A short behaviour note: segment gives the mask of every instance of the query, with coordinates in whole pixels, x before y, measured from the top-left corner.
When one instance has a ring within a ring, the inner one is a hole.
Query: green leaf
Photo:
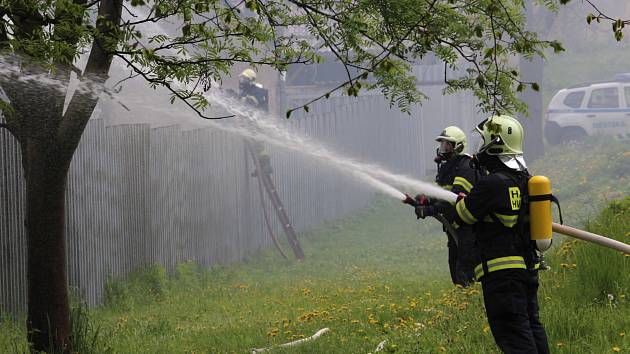
[[[479,87],[485,87],[485,80],[483,76],[482,75],[478,75],[476,79],[476,82]]]
[[[535,83],[535,82],[531,84],[531,88],[535,91],[538,92],[540,88],[539,87],[538,83]]]
[[[246,8],[253,12],[254,10],[255,12],[257,8],[257,4],[255,0],[246,0],[245,3]]]
[[[565,50],[561,44],[560,42],[556,41],[551,41],[550,44],[554,51],[554,53],[559,53]]]
[[[492,57],[494,53],[494,48],[490,47],[492,48],[486,48],[484,54],[484,58],[487,59]]]
[[[195,4],[195,11],[198,13],[202,13],[210,11],[208,5],[202,2],[199,2]]]
[[[190,33],[191,25],[187,23],[182,28],[182,35],[186,37],[190,35]]]
[[[480,38],[483,36],[483,27],[479,25],[477,25],[476,27],[475,25],[474,31],[475,35]]]

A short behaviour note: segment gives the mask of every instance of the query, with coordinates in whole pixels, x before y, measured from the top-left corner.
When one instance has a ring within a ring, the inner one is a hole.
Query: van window
[[[626,103],[626,106],[630,107],[630,86],[626,86],[625,88],[624,86],[624,91]]]
[[[612,87],[610,88],[606,88],[594,89],[591,93],[590,100],[589,98],[588,108],[618,108],[619,106],[618,87]]]
[[[585,94],[585,91],[577,91],[569,93],[564,99],[563,102],[564,106],[565,105],[572,108],[580,108],[581,106],[582,101]]]

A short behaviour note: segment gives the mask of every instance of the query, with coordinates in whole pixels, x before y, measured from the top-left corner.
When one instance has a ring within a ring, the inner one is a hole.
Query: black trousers
[[[454,243],[454,236],[448,235],[449,240],[447,244],[448,248],[448,261],[450,273],[453,284],[466,287],[474,283],[474,267],[481,262],[471,231],[463,228],[460,228],[457,235],[455,237],[457,237],[458,244]]]
[[[489,324],[496,343],[505,354],[549,354],[548,340],[543,326],[539,318],[539,308],[537,299],[538,283],[537,271],[518,269],[507,269],[493,272],[486,275],[481,278],[486,311]]]

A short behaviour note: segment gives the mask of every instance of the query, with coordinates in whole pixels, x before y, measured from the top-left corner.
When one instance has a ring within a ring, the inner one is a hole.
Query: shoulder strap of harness
[[[557,197],[551,194],[547,194],[543,195],[529,196],[529,201],[533,202],[536,201],[545,201],[549,200],[553,203],[555,203],[558,208],[560,223],[561,224],[563,224],[563,219],[561,211],[561,207],[559,203],[559,201]]]
[[[529,196],[527,182],[531,176],[526,172],[518,172],[518,176],[506,173],[502,171],[495,172],[504,180],[509,180],[516,184],[521,190],[521,204],[517,218],[517,222],[512,229],[515,236],[520,242],[525,261],[528,268],[533,268],[534,264],[534,248],[532,245],[530,235],[525,229],[526,224],[525,221],[526,217],[529,212],[529,201],[531,200]],[[498,222],[498,218],[495,215],[491,214],[492,219]]]

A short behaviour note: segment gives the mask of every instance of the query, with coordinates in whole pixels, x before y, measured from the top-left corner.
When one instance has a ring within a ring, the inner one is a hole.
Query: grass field
[[[246,261],[226,267],[202,270],[192,263],[181,264],[171,276],[158,266],[140,270],[126,281],[112,281],[107,288],[107,304],[83,314],[77,336],[80,340],[79,351],[84,353],[245,353],[252,348],[269,347],[312,335],[319,329],[327,327],[331,330],[315,341],[291,349],[275,348],[273,353],[372,353],[380,342],[388,340],[383,352],[412,353],[498,353],[484,315],[480,285],[465,289],[452,287],[447,269],[445,239],[437,222],[432,220],[416,221],[412,209],[395,200],[379,197],[371,205],[348,218],[327,224],[300,235],[306,258],[305,262],[283,261],[272,249]],[[547,257],[552,269],[541,274],[541,313],[554,353],[587,353],[630,352],[630,258],[602,248],[578,242],[567,242],[549,252]],[[606,150],[596,142],[583,151],[558,150],[556,160],[534,165],[532,171],[550,175],[563,197],[566,217],[574,223],[586,222],[593,231],[630,242],[630,198],[614,202],[597,214],[608,202],[605,192],[612,198],[628,195],[627,187],[615,188],[619,180],[614,175],[629,155],[620,144],[591,172],[587,169],[580,175],[567,170],[562,173],[551,171],[561,163],[570,166]],[[7,320],[0,323],[0,352],[20,352],[26,349],[23,330]],[[587,209],[581,191],[596,196]],[[589,179],[583,184],[579,175]],[[569,180],[568,173],[579,180]]]

